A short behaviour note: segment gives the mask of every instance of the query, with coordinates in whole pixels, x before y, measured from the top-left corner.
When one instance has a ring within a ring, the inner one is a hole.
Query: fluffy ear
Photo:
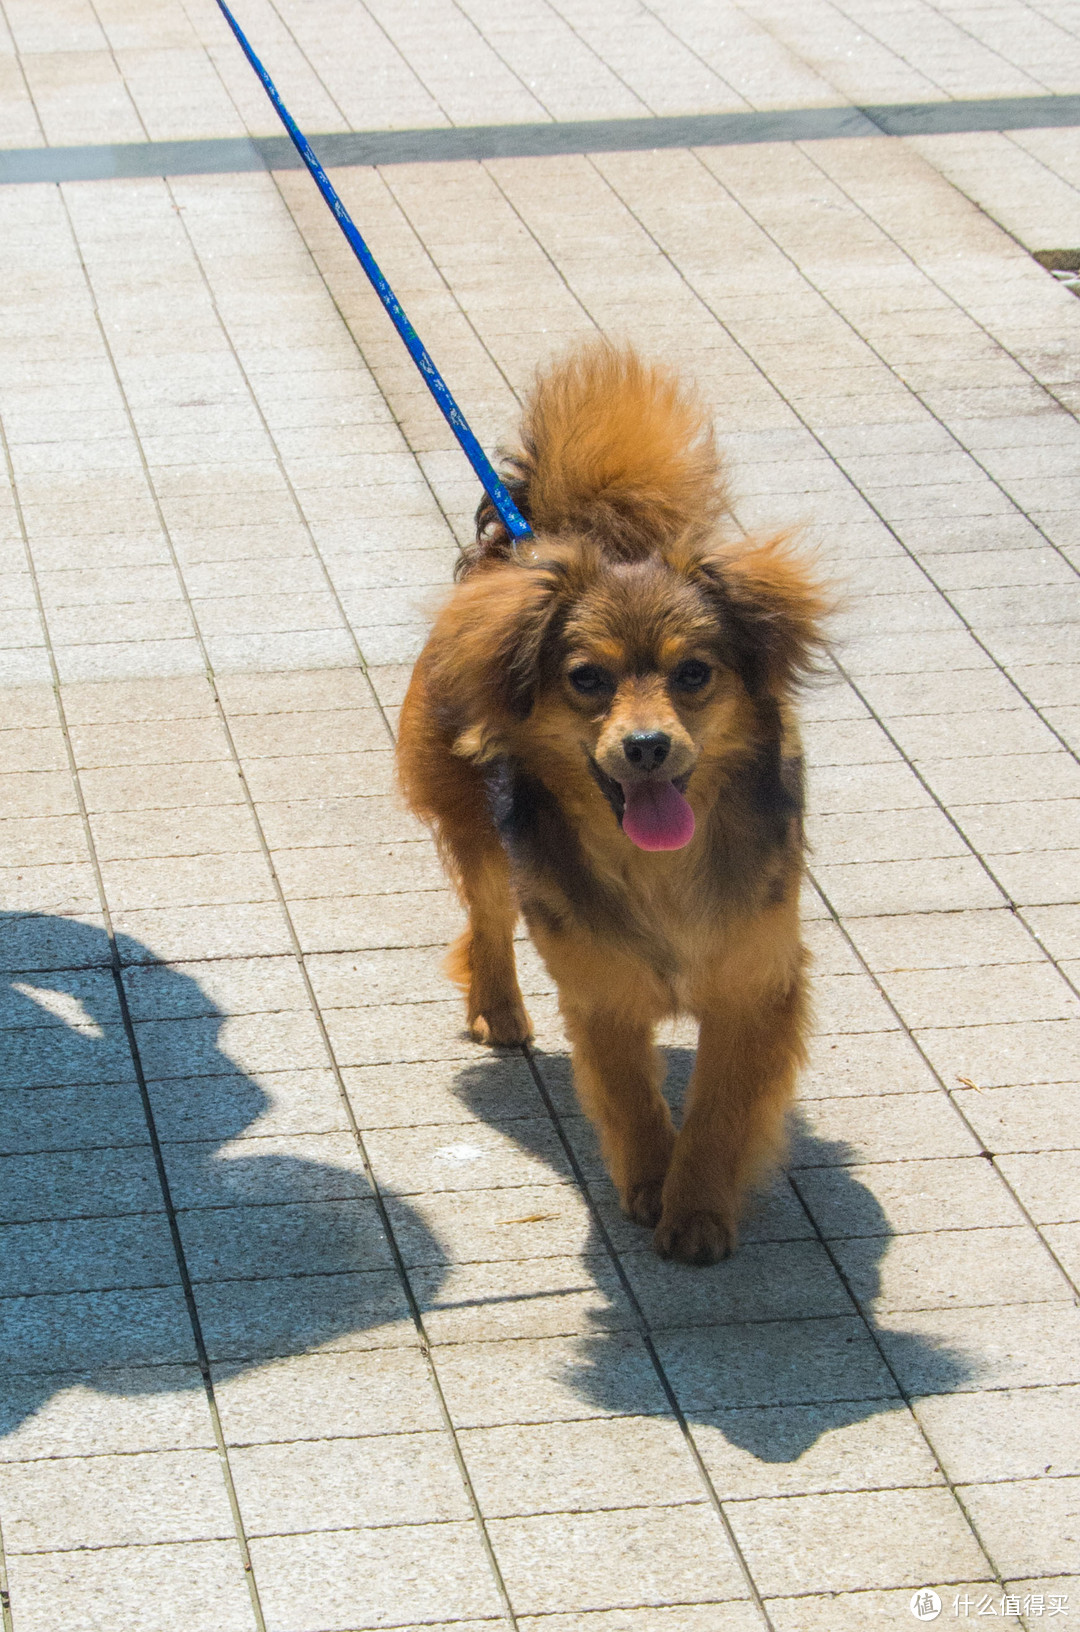
[[[527,564],[513,561],[494,565],[470,576],[461,584],[435,624],[427,655],[432,697],[468,757],[484,757],[485,745],[496,743],[501,727],[526,718],[532,709],[540,683],[545,646],[562,602],[563,574],[556,563]]]
[[[751,694],[784,692],[815,670],[828,645],[822,624],[835,605],[825,588],[814,579],[805,561],[793,549],[788,535],[783,534],[763,540],[725,546],[697,559],[697,574],[717,599],[726,627],[732,636],[736,660]]]

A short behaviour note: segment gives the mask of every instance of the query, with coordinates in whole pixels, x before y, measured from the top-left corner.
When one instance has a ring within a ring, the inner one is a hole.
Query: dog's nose
[[[622,746],[625,757],[629,764],[644,771],[651,772],[663,764],[669,754],[671,743],[670,736],[660,730],[632,732],[622,739]]]

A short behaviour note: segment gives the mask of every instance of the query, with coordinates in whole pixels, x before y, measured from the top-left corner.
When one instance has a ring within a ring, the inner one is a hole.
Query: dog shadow
[[[730,1443],[765,1463],[794,1462],[827,1433],[896,1409],[905,1394],[946,1393],[963,1388],[975,1371],[975,1358],[914,1331],[879,1325],[873,1311],[891,1233],[879,1202],[851,1171],[849,1148],[814,1136],[796,1114],[792,1131],[792,1170],[754,1198],[743,1225],[740,1248],[730,1259],[705,1269],[664,1262],[652,1252],[648,1231],[624,1219],[600,1157],[595,1134],[575,1104],[567,1055],[536,1050],[535,1061],[590,1193],[594,1208],[584,1260],[603,1263],[614,1245],[626,1278],[618,1300],[638,1307],[687,1418],[717,1428]],[[625,1342],[636,1319],[620,1319],[615,1297],[608,1297],[609,1308],[593,1312],[577,1359],[564,1377],[594,1409],[621,1414],[656,1414],[658,1397],[652,1368],[625,1365]],[[800,1178],[806,1171],[828,1169],[830,1215],[857,1219],[857,1306],[800,1196]],[[455,1088],[465,1104],[489,1117],[496,1063],[488,1058],[460,1071]],[[692,1048],[669,1048],[665,1092],[677,1121],[695,1058]],[[551,1160],[536,1121],[506,1119],[498,1127],[534,1158]]]
[[[192,977],[158,961],[146,947],[126,936],[117,940],[146,1085],[189,1281],[190,1301],[183,1284],[143,1099],[112,971],[110,943],[101,928],[56,916],[0,913],[0,1212],[5,1246],[0,1279],[0,1436],[10,1432],[60,1390],[77,1383],[106,1394],[139,1395],[203,1387],[190,1303],[216,1377],[225,1378],[268,1361],[325,1347],[353,1347],[349,1338],[402,1321],[413,1331],[400,1281],[328,1070],[317,1068],[254,1080],[221,1047],[222,1009]],[[415,1238],[427,1227],[401,1202]]]

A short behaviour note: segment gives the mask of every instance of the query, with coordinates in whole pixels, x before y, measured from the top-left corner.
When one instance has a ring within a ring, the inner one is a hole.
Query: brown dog
[[[721,471],[704,410],[672,374],[603,343],[579,353],[541,378],[524,418],[522,447],[507,481],[535,536],[514,550],[489,501],[478,512],[478,535],[414,671],[403,713],[398,762],[408,803],[431,826],[469,914],[469,927],[451,953],[449,969],[467,993],[468,1030],[477,1041],[519,1045],[531,1031],[517,981],[512,936],[519,909],[554,980],[573,1053],[576,1086],[628,1215],[651,1227],[661,1255],[708,1264],[731,1251],[745,1190],[777,1153],[803,1047],[806,1011],[797,901],[803,869],[801,760],[790,700],[820,646],[824,596],[780,539],[733,541]],[[652,1038],[657,1021],[683,1011],[700,1021],[700,1041],[683,1124],[677,1134],[661,1090],[663,1068]]]

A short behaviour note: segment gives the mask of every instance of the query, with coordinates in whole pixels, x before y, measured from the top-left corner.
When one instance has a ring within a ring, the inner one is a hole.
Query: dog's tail
[[[670,368],[643,361],[632,348],[600,340],[557,363],[539,377],[523,416],[521,449],[507,456],[505,476],[511,492],[534,530],[552,534],[586,530],[623,558],[633,559],[695,529],[711,530],[728,504],[724,478],[707,411],[695,392]],[[477,513],[477,547],[465,570],[484,557],[505,556],[510,546],[489,499]]]

